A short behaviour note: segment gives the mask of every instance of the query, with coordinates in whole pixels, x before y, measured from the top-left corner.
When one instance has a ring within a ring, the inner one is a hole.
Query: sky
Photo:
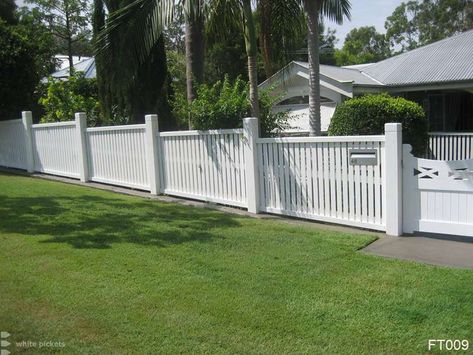
[[[391,15],[395,8],[405,0],[351,0],[352,9],[351,10],[351,21],[345,19],[343,25],[338,25],[327,20],[326,22],[326,26],[336,30],[336,35],[339,40],[336,47],[340,47],[343,45],[343,41],[347,33],[354,28],[364,26],[375,26],[378,32],[385,33],[384,24],[386,18]]]
[[[352,5],[351,16],[351,21],[347,20],[344,21],[343,25],[338,25],[330,21],[326,21],[326,26],[335,29],[338,40],[337,47],[341,47],[343,45],[343,41],[347,33],[352,29],[356,27],[367,26],[375,26],[378,32],[385,33],[384,24],[385,20],[403,0],[351,0]],[[25,0],[15,0],[18,6],[22,6]]]

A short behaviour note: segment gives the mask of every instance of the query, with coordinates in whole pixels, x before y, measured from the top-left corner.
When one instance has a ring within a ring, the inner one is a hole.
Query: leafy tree
[[[41,122],[49,122],[68,121],[73,120],[76,112],[86,112],[89,127],[92,126],[100,125],[101,121],[97,87],[95,79],[85,79],[83,73],[78,72],[69,77],[69,80],[61,80],[50,78],[45,86],[43,96],[39,99],[39,103],[43,106],[45,113],[41,119]]]
[[[418,5],[416,1],[410,1],[406,3],[401,3],[387,19],[385,23],[386,33],[386,38],[390,41],[390,45],[395,48],[400,46],[401,52],[411,50],[417,47],[418,43],[418,38],[417,29],[412,19],[415,17],[418,10]]]
[[[387,31],[387,37],[395,49],[400,47],[400,51],[405,51],[434,42],[467,30],[473,29],[473,2],[470,0],[414,0],[403,3],[396,8],[391,16],[388,17],[385,23],[385,27]]]
[[[18,20],[17,31],[27,38],[31,46],[34,50],[35,67],[30,69],[35,71],[39,79],[47,77],[50,74],[55,71],[57,62],[54,56],[58,51],[57,43],[54,38],[53,34],[49,30],[47,26],[43,23],[38,9],[34,8],[22,7],[18,12]]]
[[[226,75],[223,80],[211,85],[204,84],[198,87],[197,91],[198,93],[197,98],[189,104],[182,95],[177,95],[176,99],[173,103],[175,114],[183,120],[187,120],[187,117],[192,117],[192,125],[197,129],[203,130],[214,129],[237,128],[242,127],[242,118],[250,116],[251,108],[248,98],[249,94],[249,84],[239,78],[232,82]],[[260,96],[260,100],[259,104],[261,108],[260,125],[262,136],[268,136],[272,135],[274,131],[285,127],[287,119],[287,113],[283,112],[279,113],[272,113],[272,107],[275,100],[266,92],[262,92]]]
[[[50,31],[52,32],[60,44],[64,43],[64,48],[68,56],[70,71],[72,75],[73,67],[73,55],[76,54],[74,46],[79,45],[83,46],[84,42],[90,35],[89,27],[90,8],[89,1],[85,0],[27,0],[28,3],[35,5],[38,9],[42,19],[48,26]]]
[[[374,26],[368,26],[352,29],[347,35],[343,47],[335,53],[337,66],[377,62],[390,56],[390,49],[389,42],[386,40],[385,35],[377,32]]]
[[[207,44],[205,56],[205,82],[212,84],[223,79],[226,74],[232,82],[238,77],[247,80],[248,74],[246,63],[246,58],[245,43],[241,33],[241,29],[233,23],[229,23],[218,33],[207,28],[206,34],[207,38],[206,43]]]
[[[326,16],[331,19],[339,23],[343,21],[344,16],[349,17],[350,13],[350,0],[302,0],[307,17],[308,35],[308,51],[309,73],[309,111],[310,135],[321,135],[321,129],[320,94],[320,62],[319,53],[320,53],[319,40],[320,20],[322,16]]]
[[[17,7],[14,0],[2,0],[0,3],[0,19],[4,21],[8,24],[16,24],[17,22],[17,17],[15,13]]]
[[[39,76],[35,70],[35,49],[30,42],[28,38],[20,33],[15,26],[9,26],[2,20],[0,20],[0,120],[5,120],[17,118],[20,110],[25,110],[31,107],[33,100],[33,93]]]

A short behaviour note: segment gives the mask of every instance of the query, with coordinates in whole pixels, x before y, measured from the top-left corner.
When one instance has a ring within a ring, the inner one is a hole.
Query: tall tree
[[[309,82],[309,110],[310,136],[321,135],[321,129],[320,94],[320,83],[319,34],[320,17],[325,16],[338,23],[342,23],[344,17],[350,17],[350,0],[302,0],[305,11],[307,15],[308,37]]]
[[[30,43],[29,39],[18,32],[16,26],[7,25],[4,21],[0,20],[0,98],[0,120],[7,120],[17,118],[19,114],[19,110],[31,107],[33,100],[33,95],[34,89],[38,81],[37,73],[35,70],[35,51],[34,44]]]
[[[190,0],[184,2],[185,34],[186,75],[187,98],[189,102],[193,101],[196,95],[195,84],[200,84],[203,82],[204,68],[204,11],[203,7],[204,5],[202,0]],[[192,129],[191,121],[189,118],[189,129]]]
[[[164,39],[162,35],[153,41],[152,46],[146,55],[137,59],[134,51],[133,42],[139,40],[135,36],[143,24],[136,21],[124,21],[120,26],[114,27],[114,31],[107,31],[115,24],[105,17],[106,12],[113,14],[122,14],[129,4],[127,0],[95,0],[94,23],[95,43],[97,47],[96,60],[97,77],[98,81],[100,98],[106,118],[115,122],[119,121],[130,122],[140,122],[144,120],[144,114],[148,112],[157,112],[163,118],[162,123],[163,128],[171,128],[173,124],[170,119],[166,88],[167,78],[167,69]],[[106,51],[101,47],[106,46]]]
[[[274,72],[287,64],[292,58],[297,50],[305,43],[306,37],[306,25],[304,13],[299,1],[275,0],[259,0],[257,4],[257,13],[259,21],[259,40],[266,78],[274,74]]]
[[[385,23],[385,27],[387,31],[387,36],[394,50],[405,51],[440,40],[460,32],[473,29],[473,1],[469,0],[413,0],[405,3],[401,3],[387,19]]]
[[[172,22],[176,5],[174,0],[136,0],[118,11],[112,12],[110,24],[100,37],[102,47],[108,47],[106,39],[108,35],[116,31],[122,26],[128,24],[130,28],[127,32],[131,46],[131,54],[129,58],[129,64],[122,76],[132,78],[125,73],[137,69],[147,57],[155,44],[159,39],[167,25]],[[259,117],[256,59],[257,47],[256,28],[251,5],[251,0],[217,0],[204,3],[202,0],[189,0],[183,7],[188,9],[186,14],[204,14],[208,17],[210,13],[216,14],[211,10],[207,12],[207,7],[219,8],[221,4],[231,4],[232,14],[237,14],[233,21],[240,21],[243,26],[245,44],[248,60],[248,74],[250,86],[250,100],[253,116]],[[228,17],[228,14],[217,13],[223,17]]]
[[[14,0],[2,0],[0,3],[0,19],[5,21],[8,24],[16,24],[17,22],[17,17],[15,13],[17,7]]]
[[[245,45],[247,54],[248,66],[248,77],[250,90],[249,91],[249,97],[251,108],[251,112],[253,117],[259,118],[259,97],[258,92],[257,59],[257,35],[255,23],[251,6],[251,0],[241,0],[243,18]]]
[[[418,10],[418,5],[416,1],[410,1],[406,3],[401,3],[385,21],[386,36],[392,48],[400,47],[400,52],[411,50],[417,47],[418,35],[416,26],[413,21]]]
[[[379,61],[389,57],[391,53],[389,43],[386,39],[385,35],[377,32],[374,26],[364,26],[366,27],[354,28],[347,35],[343,47],[335,53],[337,65],[346,65],[370,63]]]
[[[73,66],[74,44],[82,42],[90,35],[89,27],[90,6],[89,1],[85,0],[27,0],[27,2],[36,6],[39,10],[42,16],[43,21],[47,24],[50,30],[58,40],[65,43],[65,47],[68,57],[70,72],[73,73]]]

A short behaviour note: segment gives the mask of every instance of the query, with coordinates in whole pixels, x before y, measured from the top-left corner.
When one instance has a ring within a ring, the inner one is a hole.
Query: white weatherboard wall
[[[76,137],[76,122],[73,121],[69,122],[44,124],[37,124],[32,126],[33,155],[34,159],[34,170],[40,172],[56,175],[78,178],[80,177],[78,155],[78,143]]]
[[[318,137],[296,138],[268,138],[258,139],[260,210],[268,212],[382,230],[385,230],[385,195],[384,172],[385,159],[384,152],[384,136],[360,136],[356,137]],[[351,164],[350,152],[370,150],[376,157],[375,165]]]
[[[456,160],[473,159],[473,133],[448,133],[438,132],[436,133],[429,133],[429,144],[426,158],[440,160]]]
[[[233,130],[164,132],[159,134],[161,169],[160,167],[161,191],[167,194],[242,207],[246,207],[245,159],[244,158],[242,140],[243,130]]]
[[[109,127],[87,128],[86,133],[86,144],[88,167],[88,178],[93,181],[146,190],[150,190],[149,178],[146,155],[146,146],[145,125],[141,124],[139,125],[117,126]]]
[[[27,169],[26,137],[22,119],[16,119],[18,120],[0,121],[0,166],[12,168],[23,169]]]

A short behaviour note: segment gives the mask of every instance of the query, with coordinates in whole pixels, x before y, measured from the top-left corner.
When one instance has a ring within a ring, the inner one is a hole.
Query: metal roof
[[[397,86],[427,84],[460,81],[473,80],[473,30],[471,30],[448,38],[413,50],[387,59],[366,67],[359,69],[364,73],[388,86]]]
[[[473,81],[473,29],[445,39],[384,60],[377,63],[340,67],[324,65],[320,65],[320,73],[339,81],[352,81],[354,86],[403,86],[465,81]],[[308,62],[294,62],[299,65],[308,68]]]
[[[75,71],[79,72],[83,72],[85,77],[89,79],[96,78],[96,73],[95,60],[92,56],[92,58],[88,58],[77,63],[74,66]],[[57,78],[67,78],[70,76],[69,69],[68,67],[51,74],[52,77]]]
[[[356,68],[352,68],[340,67],[328,65],[320,65],[320,73],[323,75],[341,82],[353,82],[353,85],[378,86],[382,85],[381,83],[372,78],[371,78]],[[304,62],[294,62],[297,64],[307,69],[308,69],[308,63]]]

